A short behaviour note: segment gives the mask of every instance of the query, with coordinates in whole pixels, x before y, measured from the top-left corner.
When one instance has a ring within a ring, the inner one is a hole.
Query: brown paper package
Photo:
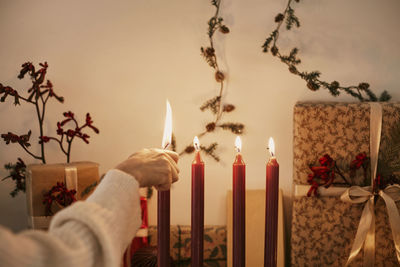
[[[307,184],[307,178],[310,171],[308,165],[315,162],[326,153],[336,160],[349,164],[352,159],[360,152],[366,152],[369,156],[370,107],[368,103],[317,103],[304,102],[295,104],[294,111],[294,137],[293,180],[294,184]],[[348,258],[359,223],[363,204],[351,204],[342,202],[339,197],[306,197],[294,197],[291,240],[291,266],[344,266]],[[376,225],[376,232],[375,266],[400,266],[396,258],[391,231],[384,202],[380,198],[375,205]],[[400,103],[382,103],[383,114],[382,125],[381,149],[387,144],[391,127],[400,121]],[[362,266],[362,259],[363,253],[362,250],[350,266]],[[365,183],[361,173],[354,181],[355,186]]]
[[[42,203],[43,199],[43,194],[49,191],[57,182],[61,182],[65,183],[64,179],[66,166],[75,166],[77,169],[77,187],[76,200],[84,200],[91,194],[87,194],[82,197],[81,194],[88,186],[92,185],[95,181],[99,182],[99,166],[97,163],[89,162],[74,162],[76,163],[62,164],[37,164],[29,165],[27,171],[27,185],[26,190],[27,194],[28,216],[45,216],[45,205]]]

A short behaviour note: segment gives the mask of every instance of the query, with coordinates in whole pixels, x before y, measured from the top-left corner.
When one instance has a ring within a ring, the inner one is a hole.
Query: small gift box
[[[38,229],[47,229],[49,225],[51,217],[46,210],[46,203],[43,202],[46,200],[46,195],[53,188],[62,187],[73,193],[73,197],[77,200],[83,200],[87,198],[93,190],[99,181],[99,171],[97,163],[89,162],[75,162],[77,163],[61,164],[37,164],[29,165],[27,169],[26,190],[28,217],[28,223],[31,228]],[[61,208],[55,204],[58,202],[54,200],[54,206],[51,207],[51,211],[55,212]]]
[[[296,266],[355,266],[399,266],[400,254],[400,218],[398,214],[400,195],[400,187],[388,184],[386,188],[374,191],[375,172],[379,156],[382,160],[393,140],[393,127],[400,124],[400,103],[297,103],[294,109],[294,166],[293,171],[294,193],[291,244],[291,265]],[[309,174],[312,172],[310,166],[327,153],[336,160],[335,164],[343,165],[352,161],[361,151],[370,157],[371,169],[365,177],[361,172],[351,178],[351,185],[331,185],[327,188],[321,186],[313,188]],[[385,164],[380,164],[381,171],[385,171]],[[313,196],[316,192],[320,196]]]

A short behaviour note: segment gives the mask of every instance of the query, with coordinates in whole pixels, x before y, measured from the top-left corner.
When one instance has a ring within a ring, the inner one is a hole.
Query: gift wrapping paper
[[[227,259],[226,243],[227,239],[227,230],[225,226],[211,225],[205,225],[204,232],[204,267],[225,267]],[[170,254],[175,265],[181,267],[187,267],[191,266],[190,262],[191,258],[191,225],[171,225]],[[157,246],[157,226],[149,226],[149,242],[150,246]]]
[[[315,163],[325,154],[329,154],[341,166],[348,165],[357,154],[364,152],[369,156],[370,132],[370,103],[344,103],[298,102],[294,108],[294,130],[293,144],[294,148],[293,163],[293,179],[294,185],[307,185],[308,174],[312,172],[308,165]],[[340,197],[324,196],[319,197],[295,196],[293,202],[293,209],[291,243],[291,266],[345,266],[354,240],[364,205],[360,204],[351,204],[341,201]],[[375,206],[376,223],[375,260],[375,266],[399,266],[394,249],[392,234],[383,200],[379,198]],[[388,143],[391,127],[400,121],[400,103],[382,103],[382,121],[381,150]],[[360,170],[353,181],[353,185],[370,185],[370,174],[366,182]],[[362,266],[363,250],[349,266]]]
[[[76,163],[62,164],[33,164],[28,166],[27,170],[26,193],[27,200],[28,220],[30,226],[36,229],[43,229],[47,228],[51,217],[46,215],[45,210],[45,206],[42,202],[44,193],[48,192],[58,182],[66,183],[65,179],[67,167],[72,168],[76,168],[77,180],[76,188],[77,192],[75,196],[77,200],[85,200],[90,194],[81,195],[84,190],[95,182],[99,180],[99,166],[97,163],[89,162],[74,162]],[[44,224],[40,223],[36,226],[32,222],[34,217],[41,217],[38,221],[42,221]],[[92,189],[90,193],[94,190]]]

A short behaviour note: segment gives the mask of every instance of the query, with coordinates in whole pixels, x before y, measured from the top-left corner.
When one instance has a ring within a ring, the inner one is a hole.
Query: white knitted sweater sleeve
[[[109,267],[120,266],[123,252],[141,225],[139,187],[138,182],[130,175],[118,170],[110,170],[90,197],[85,201],[79,201],[59,212],[53,218],[48,232],[30,230],[15,234],[4,228],[0,227],[0,266],[14,266],[19,267],[25,266],[40,267],[44,266],[59,267],[99,266]]]

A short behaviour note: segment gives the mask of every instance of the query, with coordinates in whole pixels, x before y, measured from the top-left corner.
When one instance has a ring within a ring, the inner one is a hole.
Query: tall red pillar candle
[[[203,265],[204,232],[204,163],[200,156],[200,147],[197,135],[194,140],[194,146],[196,150],[194,159],[192,163],[192,172],[191,205],[191,267],[202,267]]]
[[[241,140],[239,136],[236,139],[235,145],[237,152],[235,160],[233,164],[233,249],[232,253],[233,257],[233,267],[245,267],[245,200],[245,164],[240,153],[241,149]]]
[[[265,242],[264,263],[264,267],[273,267],[277,266],[277,247],[278,215],[278,205],[279,183],[279,165],[276,159],[275,154],[275,146],[272,138],[270,138],[269,144],[269,148],[271,156],[266,166],[266,196],[265,219]]]
[[[158,267],[170,267],[170,190],[165,191],[158,191],[157,198],[158,196],[157,203],[157,257]],[[164,132],[162,142],[162,148],[167,149],[171,143],[172,135],[172,113],[170,105],[167,99],[167,108],[165,120]]]

